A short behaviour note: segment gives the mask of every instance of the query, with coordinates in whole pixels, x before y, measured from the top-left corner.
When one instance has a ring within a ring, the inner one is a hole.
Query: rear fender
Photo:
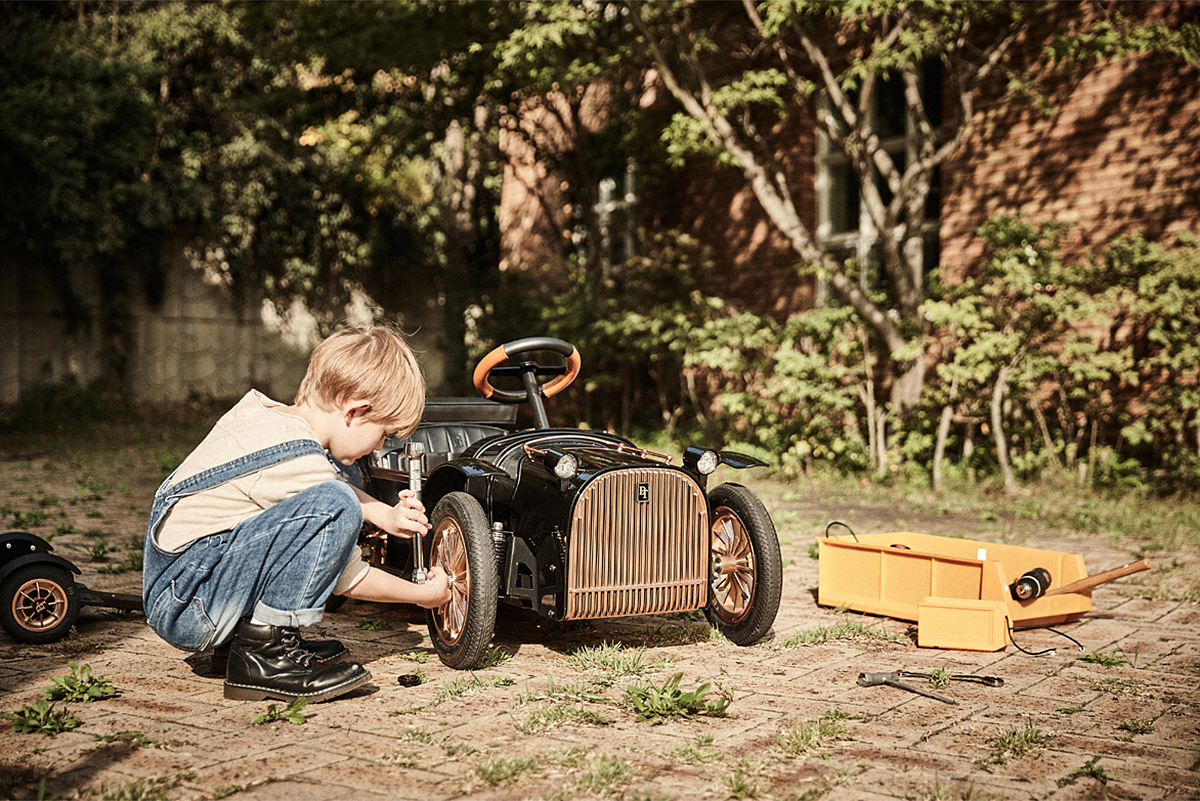
[[[55,566],[77,575],[81,574],[80,570],[69,561],[56,555],[42,552],[34,552],[18,557],[0,568],[0,584],[17,570],[30,564],[46,564]]]

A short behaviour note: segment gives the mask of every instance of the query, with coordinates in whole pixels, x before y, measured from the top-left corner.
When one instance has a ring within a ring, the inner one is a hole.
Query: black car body
[[[560,622],[701,610],[731,641],[748,646],[768,634],[779,606],[783,572],[775,530],[763,505],[747,487],[727,483],[708,489],[708,476],[721,464],[741,469],[763,464],[737,453],[688,448],[679,463],[610,433],[548,427],[542,399],[564,388],[579,370],[575,348],[556,339],[534,338],[506,344],[487,356],[476,371],[476,388],[492,399],[429,400],[421,427],[407,440],[392,440],[360,466],[367,490],[393,504],[403,488],[419,486],[433,529],[416,550],[412,540],[378,534],[365,537],[370,562],[409,578],[424,564],[440,564],[450,575],[452,599],[428,615],[433,644],[446,665],[466,669],[480,664],[490,646],[498,603],[520,607]],[[496,365],[530,351],[551,351],[567,358],[566,367],[550,367],[527,361],[511,368]],[[531,403],[534,429],[513,431],[517,401]],[[525,392],[496,391],[488,377],[503,374],[521,379]],[[538,382],[544,376],[557,376],[545,385]]]

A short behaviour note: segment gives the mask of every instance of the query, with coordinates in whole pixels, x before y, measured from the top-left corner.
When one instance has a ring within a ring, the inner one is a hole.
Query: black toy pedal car
[[[11,531],[0,534],[0,626],[15,640],[32,645],[56,642],[66,636],[76,621],[83,606],[107,606],[141,612],[143,599],[138,595],[92,591],[74,579],[81,571],[68,560],[50,552],[54,549],[46,540],[25,531]]]
[[[422,424],[408,440],[393,440],[359,464],[366,491],[390,503],[415,479],[416,454],[422,451],[422,499],[433,526],[418,560],[411,540],[378,534],[365,536],[371,562],[408,578],[420,564],[441,565],[450,575],[452,600],[427,614],[433,644],[445,665],[473,669],[487,655],[500,603],[532,610],[552,620],[565,621],[705,610],[711,623],[735,644],[752,645],[767,635],[775,619],[782,591],[782,564],[773,521],[756,495],[740,484],[724,483],[707,490],[708,477],[722,464],[740,469],[764,465],[761,461],[737,453],[687,448],[679,465],[616,435],[587,430],[549,428],[543,400],[567,387],[580,372],[580,356],[572,345],[552,338],[530,338],[504,344],[482,359],[473,376],[482,399],[429,399]],[[501,366],[533,351],[559,354],[566,364],[546,365],[527,360]],[[529,403],[535,425],[531,430],[513,431],[518,403]],[[500,391],[491,382],[496,375],[520,379],[523,391]]]

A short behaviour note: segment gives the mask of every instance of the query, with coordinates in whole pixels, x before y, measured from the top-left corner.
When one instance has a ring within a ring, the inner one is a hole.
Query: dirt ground
[[[304,708],[298,721],[253,722],[270,705],[223,700],[221,679],[207,675],[207,655],[187,656],[160,641],[137,616],[86,607],[71,637],[54,645],[21,645],[0,633],[0,711],[15,715],[76,663],[109,680],[120,694],[90,703],[66,703],[79,727],[55,734],[19,732],[13,720],[0,720],[0,795],[11,798],[450,799],[698,798],[841,799],[1200,799],[1200,607],[1145,590],[1162,584],[1149,572],[1097,587],[1089,615],[1060,628],[1083,646],[1046,630],[1017,633],[1020,648],[991,652],[918,649],[910,623],[818,607],[815,541],[831,520],[845,521],[859,532],[913,530],[1082,553],[1091,574],[1130,561],[1130,552],[1111,537],[1064,536],[1012,518],[999,499],[993,514],[961,517],[874,502],[868,487],[857,497],[831,496],[799,483],[754,482],[776,520],[786,566],[783,600],[771,639],[744,649],[714,635],[698,614],[557,625],[502,611],[494,644],[495,665],[472,673],[442,667],[429,645],[423,618],[414,609],[350,602],[325,618],[322,635],[340,638],[373,675],[373,684],[350,697]],[[94,590],[139,592],[140,572],[122,570],[161,471],[114,445],[115,456],[104,464],[66,469],[35,453],[0,453],[0,504],[28,524],[83,570],[81,581]],[[1002,688],[954,681],[935,690],[958,701],[953,705],[887,686],[859,687],[858,673],[902,670],[1000,677]],[[698,713],[639,720],[628,687],[649,687],[668,712],[687,700],[729,702]],[[1159,564],[1197,565],[1196,553],[1156,553]],[[406,687],[398,679],[413,675],[422,683]],[[114,551],[99,555],[98,536]]]

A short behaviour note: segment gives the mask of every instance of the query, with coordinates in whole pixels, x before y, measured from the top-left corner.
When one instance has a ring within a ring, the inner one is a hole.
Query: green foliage
[[[251,725],[260,725],[278,722],[286,722],[296,725],[301,725],[307,722],[303,712],[309,702],[306,698],[300,697],[293,700],[281,711],[276,704],[269,704],[265,712],[256,714],[251,719]]]
[[[77,728],[83,721],[68,712],[66,708],[56,709],[54,704],[44,699],[40,699],[31,705],[25,705],[16,713],[0,713],[1,717],[14,723],[13,731],[24,733],[38,733],[52,735]]]
[[[92,666],[85,664],[80,666],[74,661],[69,661],[70,675],[52,677],[52,686],[43,690],[42,695],[48,701],[92,702],[117,695],[119,693],[109,680],[101,676],[93,676]]]
[[[636,720],[660,722],[666,717],[699,715],[717,717],[724,717],[732,698],[728,693],[719,690],[716,698],[707,698],[713,684],[707,682],[690,691],[684,691],[680,686],[683,674],[679,672],[669,679],[660,687],[649,685],[631,685],[626,688],[625,700],[637,713]]]

